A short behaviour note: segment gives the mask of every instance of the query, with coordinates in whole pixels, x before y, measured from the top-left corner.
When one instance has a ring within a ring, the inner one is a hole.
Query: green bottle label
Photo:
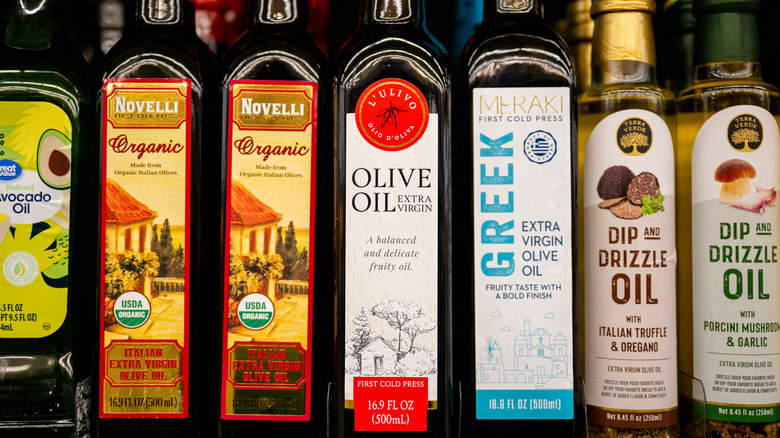
[[[53,104],[42,102],[0,102],[0,271],[0,338],[40,338],[50,335],[62,325],[67,313],[69,237],[70,177],[72,125],[65,112]]]

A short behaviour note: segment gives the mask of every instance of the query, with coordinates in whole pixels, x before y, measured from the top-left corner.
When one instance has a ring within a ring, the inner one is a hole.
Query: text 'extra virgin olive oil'
[[[422,432],[422,436],[450,437],[451,396],[450,279],[450,203],[449,199],[450,127],[450,77],[445,51],[425,27],[423,0],[362,0],[359,30],[340,51],[336,79],[336,114],[335,157],[336,161],[335,266],[337,299],[336,374],[335,406],[337,437],[390,436],[409,431]]]
[[[679,437],[677,389],[675,205],[674,130],[674,106],[672,93],[656,85],[655,52],[651,21],[656,6],[653,0],[631,1],[595,0],[591,9],[595,24],[592,61],[592,87],[579,98],[579,118],[582,171],[580,220],[584,223],[581,244],[584,301],[585,371],[588,435],[595,438],[618,435],[629,437],[660,436]]]
[[[218,193],[219,169],[202,164],[218,162],[212,118],[206,116],[215,69],[213,57],[194,33],[194,4],[186,0],[136,0],[134,28],[108,53],[100,96],[101,138],[101,295],[98,398],[98,436],[113,437],[156,434],[216,436],[216,387],[202,384],[219,373],[201,353],[207,344],[218,345],[218,322],[203,316],[202,309],[217,308],[216,280],[220,264],[201,263],[218,252]],[[205,239],[206,231],[214,235]]]
[[[723,437],[750,436],[758,437],[773,436],[780,425],[780,394],[775,387],[780,371],[777,358],[780,353],[780,307],[777,294],[780,272],[777,262],[780,215],[775,199],[780,182],[780,134],[777,123],[780,112],[780,97],[776,88],[762,81],[757,23],[758,0],[706,0],[693,2],[696,27],[694,62],[696,66],[693,86],[682,91],[678,100],[678,152],[677,173],[684,196],[679,197],[680,301],[680,337],[681,369],[702,383],[707,405],[694,404],[693,420],[684,426],[686,433],[700,435],[706,432]]]
[[[516,430],[535,436],[575,437],[575,387],[578,383],[576,360],[575,297],[576,155],[576,81],[570,53],[563,41],[543,20],[541,1],[508,2],[501,0],[484,1],[484,20],[465,49],[460,77],[462,109],[460,142],[454,148],[454,160],[460,168],[454,181],[455,199],[455,235],[461,237],[454,242],[456,315],[461,323],[457,332],[456,361],[463,402],[461,413],[463,437],[480,437]]]
[[[224,174],[223,187],[223,290],[221,360],[221,437],[243,437],[261,430],[266,434],[305,437],[326,436],[327,392],[333,368],[330,356],[332,349],[332,242],[332,174],[331,85],[327,70],[327,58],[307,30],[308,12],[306,0],[254,0],[250,8],[249,29],[227,52],[221,88]]]
[[[88,397],[91,346],[81,340],[90,339],[92,329],[96,257],[94,253],[96,220],[94,180],[91,176],[94,168],[91,80],[82,57],[66,26],[66,2],[62,0],[4,2],[0,10],[0,168],[0,348],[0,419],[4,436],[73,436],[77,429],[76,417],[86,418],[85,406],[76,406],[74,399]],[[88,431],[89,424],[78,424],[79,432]]]

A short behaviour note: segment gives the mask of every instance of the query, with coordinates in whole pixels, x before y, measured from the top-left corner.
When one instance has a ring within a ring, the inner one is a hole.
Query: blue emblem
[[[539,130],[530,133],[524,142],[524,152],[527,158],[534,163],[541,164],[548,162],[556,155],[557,149],[557,143],[553,136],[547,132]]]
[[[10,160],[4,159],[6,160],[0,160],[0,181],[10,181],[15,179],[21,176],[22,171],[21,167],[17,162]]]

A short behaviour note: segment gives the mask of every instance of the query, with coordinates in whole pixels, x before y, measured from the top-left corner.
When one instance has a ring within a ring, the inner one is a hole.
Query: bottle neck
[[[170,30],[189,28],[194,30],[195,16],[195,12],[194,5],[191,0],[136,0],[135,21],[136,28],[172,29]]]
[[[361,25],[405,26],[418,28],[424,26],[425,20],[424,5],[423,0],[363,0],[361,3],[362,14],[361,15]]]
[[[757,20],[755,13],[723,12],[702,15],[697,17],[694,53],[694,62],[696,66],[704,66],[709,64],[739,62],[760,63],[759,32]]]
[[[656,60],[654,38],[652,28],[652,18],[649,13],[636,11],[617,11],[602,14],[595,17],[595,24],[592,49],[593,85],[649,83],[656,84],[655,70]]]
[[[69,45],[71,41],[65,22],[66,10],[63,0],[7,0],[10,5],[8,14],[0,24],[0,29],[5,29],[4,36],[4,42],[6,46],[19,50],[50,51],[59,53],[62,48]]]
[[[522,17],[533,16],[542,17],[542,9],[540,0],[484,0],[484,21],[497,20],[511,20]]]
[[[268,26],[293,26],[305,28],[308,23],[308,10],[306,1],[292,0],[254,0],[251,5],[250,14],[250,25],[257,28],[262,28]]]

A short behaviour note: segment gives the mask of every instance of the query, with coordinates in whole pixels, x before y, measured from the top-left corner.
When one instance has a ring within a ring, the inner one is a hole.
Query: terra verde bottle
[[[0,420],[5,434],[12,434],[15,428],[24,436],[72,436],[75,432],[75,398],[88,394],[91,346],[76,341],[90,338],[93,325],[93,287],[95,279],[94,230],[97,225],[93,171],[91,78],[86,72],[86,65],[66,25],[66,5],[64,0],[22,0],[3,3],[0,13],[0,184],[0,373]]]
[[[373,436],[375,431],[423,431],[425,436],[448,437],[451,411],[450,266],[449,169],[450,80],[445,51],[425,28],[423,0],[362,0],[360,28],[340,52],[336,80],[335,155],[336,159],[335,266],[337,301],[336,390],[337,436]]]
[[[568,47],[542,19],[540,1],[511,2],[490,0],[484,1],[484,20],[467,46],[463,58],[463,120],[461,126],[467,133],[454,152],[454,161],[471,163],[454,181],[455,193],[470,193],[456,211],[467,210],[471,213],[457,216],[454,259],[469,262],[456,270],[455,294],[460,299],[454,302],[461,322],[457,337],[459,350],[456,354],[463,396],[462,427],[466,437],[483,437],[516,428],[534,436],[574,437],[575,431],[576,334],[575,329],[575,254],[576,96],[575,73]]]
[[[108,53],[100,97],[102,178],[101,215],[101,293],[98,405],[99,412],[98,435],[108,437],[156,434],[216,436],[216,422],[195,404],[196,399],[208,400],[216,414],[216,389],[212,395],[198,382],[219,372],[208,368],[210,362],[200,354],[203,345],[218,345],[219,326],[201,314],[202,309],[217,308],[218,294],[204,295],[204,291],[216,288],[216,274],[206,275],[218,265],[200,264],[206,254],[217,254],[216,239],[201,239],[202,230],[218,230],[219,168],[202,165],[205,145],[214,144],[212,119],[205,113],[215,70],[213,57],[194,33],[194,4],[186,0],[136,0],[134,28]]]
[[[673,135],[675,126],[673,94],[656,84],[655,51],[651,22],[655,7],[654,0],[595,0],[592,9],[595,26],[593,45],[593,85],[579,99],[580,146],[585,144],[581,212],[584,224],[582,241],[585,313],[585,378],[589,436],[597,438],[618,435],[627,437],[654,436],[679,436],[678,418],[676,328],[675,177]]]
[[[741,436],[773,436],[780,424],[780,395],[775,386],[780,374],[780,325],[780,307],[777,289],[780,282],[777,252],[779,243],[780,211],[775,203],[776,190],[780,185],[780,134],[777,120],[780,113],[780,97],[776,88],[762,81],[756,13],[760,2],[756,0],[695,0],[693,7],[697,19],[694,56],[696,65],[693,86],[681,92],[678,102],[678,156],[677,173],[680,180],[680,273],[681,369],[702,381],[707,404],[694,411],[696,418],[690,428],[700,433],[705,429],[724,437]]]
[[[249,29],[227,52],[221,88],[224,171],[223,191],[225,195],[223,257],[223,315],[221,425],[222,437],[244,437],[261,429],[267,434],[290,434],[297,437],[321,437],[326,435],[327,391],[333,368],[329,358],[332,350],[332,289],[331,283],[332,261],[332,140],[330,98],[332,91],[327,72],[327,58],[306,28],[308,15],[307,0],[256,0],[251,4]]]

